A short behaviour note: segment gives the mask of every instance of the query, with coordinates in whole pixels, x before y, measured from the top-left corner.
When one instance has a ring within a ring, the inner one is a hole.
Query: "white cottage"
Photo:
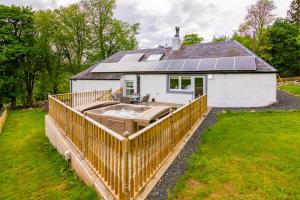
[[[130,95],[134,92],[139,93],[143,96],[150,93],[150,100],[161,102],[179,103],[182,104],[187,103],[202,94],[207,94],[208,98],[208,106],[215,107],[258,107],[267,106],[276,102],[276,74],[277,70],[242,45],[236,41],[230,41],[215,43],[201,43],[189,46],[183,46],[177,33],[172,41],[172,47],[166,48],[162,47],[150,49],[142,49],[127,51],[122,51],[117,53],[71,78],[71,92],[81,92],[112,89],[114,91],[123,88],[123,94]]]

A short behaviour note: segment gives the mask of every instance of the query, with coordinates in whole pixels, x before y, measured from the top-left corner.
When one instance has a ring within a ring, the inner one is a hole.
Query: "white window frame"
[[[134,91],[134,81],[132,80],[125,80],[125,92],[126,96],[129,96],[131,94],[127,94],[127,90],[132,90],[134,94],[135,89]],[[132,82],[130,83],[132,83],[132,87],[128,87],[127,84],[128,83]]]
[[[180,91],[189,92],[193,92],[192,76],[181,76],[172,75],[168,77],[168,90],[171,91]],[[190,89],[183,89],[182,86],[182,78],[186,78],[188,77],[190,80]],[[179,86],[179,88],[177,89],[172,89],[171,86],[171,78],[178,78]]]

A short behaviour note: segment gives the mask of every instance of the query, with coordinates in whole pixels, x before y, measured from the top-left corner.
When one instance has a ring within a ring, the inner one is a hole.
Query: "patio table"
[[[140,101],[141,97],[142,96],[136,95],[130,95],[129,97],[131,101],[131,102],[135,103]]]

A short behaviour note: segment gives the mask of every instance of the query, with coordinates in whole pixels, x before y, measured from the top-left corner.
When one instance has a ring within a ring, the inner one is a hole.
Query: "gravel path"
[[[187,163],[186,160],[191,154],[197,150],[197,147],[200,141],[200,138],[205,129],[213,125],[216,121],[216,113],[224,110],[237,111],[249,111],[254,110],[258,111],[277,110],[281,110],[300,109],[300,98],[294,96],[286,92],[278,90],[277,95],[277,99],[280,102],[269,107],[257,108],[215,108],[211,110],[211,111],[202,123],[198,129],[181,151],[177,157],[150,193],[147,198],[149,200],[163,200],[167,199],[167,194],[168,190],[174,187],[179,177],[184,174],[187,167]]]

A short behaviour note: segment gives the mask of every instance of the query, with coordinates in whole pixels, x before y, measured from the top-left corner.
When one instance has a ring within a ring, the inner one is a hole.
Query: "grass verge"
[[[44,125],[44,119],[45,113],[40,109],[33,109],[31,110],[19,110],[10,112],[0,139],[0,199],[9,199],[13,200],[18,199],[90,199],[99,199],[94,190],[84,184],[68,167],[67,163],[51,145],[45,136]]]
[[[300,199],[300,111],[287,111],[285,112],[261,112],[251,113],[247,112],[222,114],[218,115],[218,122],[204,133],[201,144],[197,152],[192,155],[188,160],[188,168],[185,174],[182,176],[173,190],[169,192],[169,199],[277,199]]]
[[[282,85],[278,87],[282,90],[284,90],[295,95],[300,97],[300,85],[292,84],[285,84],[287,85]]]

